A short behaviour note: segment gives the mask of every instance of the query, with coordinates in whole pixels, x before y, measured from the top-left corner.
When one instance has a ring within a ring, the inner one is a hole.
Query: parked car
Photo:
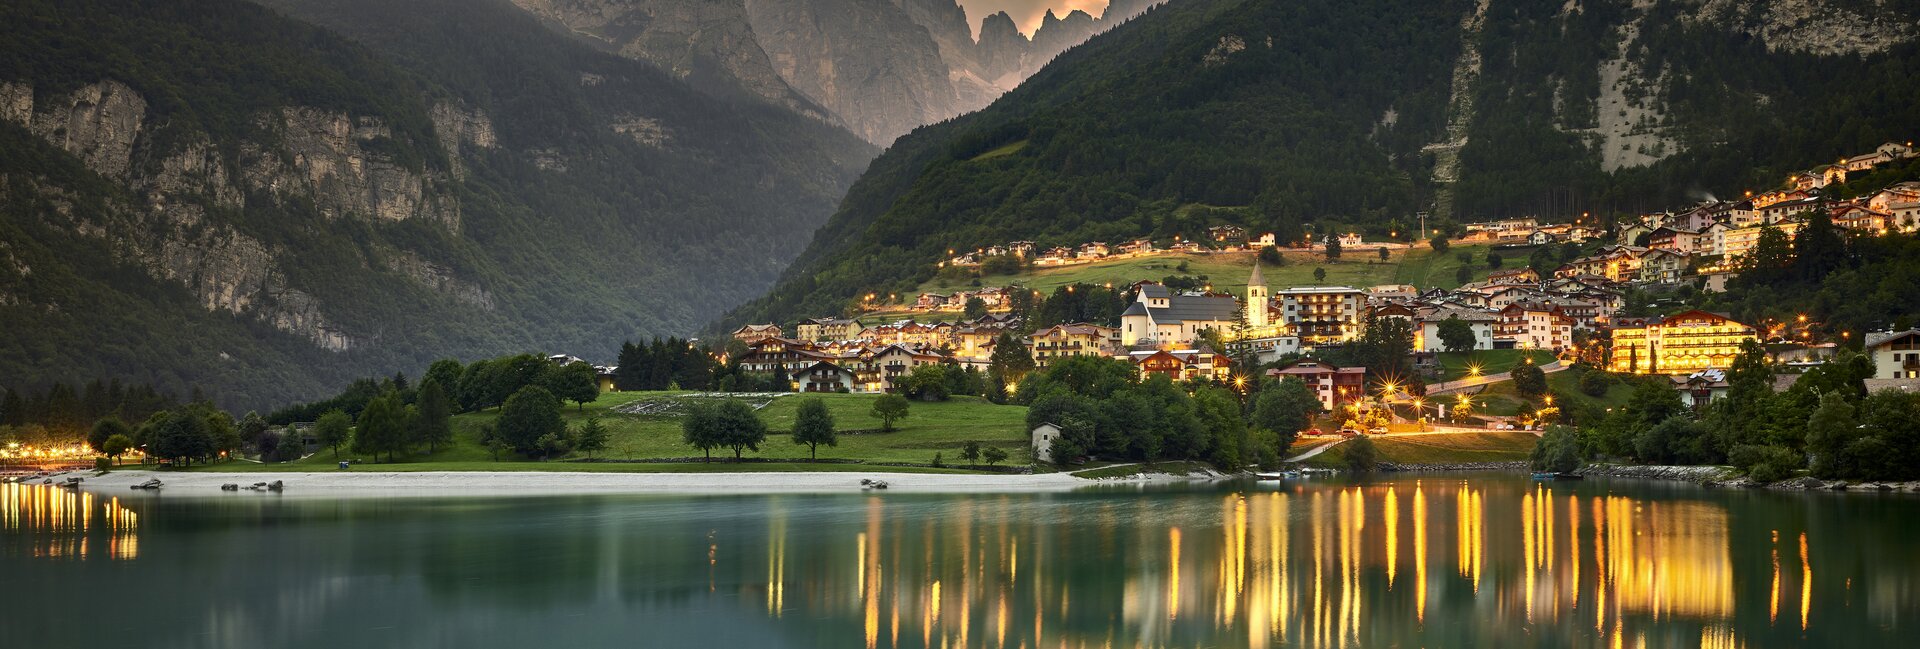
[[[1338,431],[1338,435],[1342,437],[1348,438],[1360,436],[1362,433],[1357,429],[1352,428],[1343,428]]]
[[[1308,428],[1303,434],[1307,436],[1321,436],[1327,434],[1317,428]]]

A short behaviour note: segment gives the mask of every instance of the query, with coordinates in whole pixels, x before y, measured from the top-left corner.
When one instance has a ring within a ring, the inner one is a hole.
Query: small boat
[[[1535,472],[1530,475],[1532,479],[1538,481],[1571,481],[1584,479],[1580,474],[1557,472]]]
[[[1279,472],[1257,472],[1254,474],[1257,480],[1264,481],[1273,481],[1287,479],[1291,479],[1300,477],[1300,473],[1295,471],[1281,471]]]

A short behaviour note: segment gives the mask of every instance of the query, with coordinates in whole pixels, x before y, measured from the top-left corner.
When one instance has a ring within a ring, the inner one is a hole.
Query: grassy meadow
[[[1389,251],[1389,259],[1381,262],[1374,247],[1365,246],[1345,252],[1340,260],[1329,262],[1319,253],[1284,251],[1285,265],[1262,268],[1269,287],[1314,286],[1313,270],[1324,267],[1328,277],[1317,284],[1365,287],[1388,284],[1410,284],[1423,288],[1457,286],[1458,252],[1469,252],[1475,260],[1472,280],[1484,279],[1488,271],[1483,261],[1487,246],[1457,246],[1439,255],[1423,244],[1410,249]],[[1237,295],[1243,294],[1257,254],[1249,252],[1181,253],[1104,260],[1092,263],[1057,267],[1037,267],[1012,275],[987,275],[979,278],[981,286],[1007,286],[1017,283],[1047,294],[1059,287],[1077,283],[1121,286],[1141,280],[1159,280],[1171,275],[1207,276],[1215,289]],[[918,292],[948,292],[969,287],[935,278],[920,286]],[[912,300],[916,295],[900,295],[901,300]],[[1188,268],[1184,271],[1178,269],[1183,262]]]
[[[568,403],[561,413],[570,428],[596,416],[611,431],[607,449],[594,454],[594,459],[647,460],[694,458],[692,462],[568,462],[585,458],[583,452],[543,463],[502,455],[499,461],[479,442],[482,426],[498,417],[497,409],[454,416],[455,442],[431,454],[403,455],[395,463],[377,462],[343,448],[337,456],[327,447],[305,459],[290,463],[265,465],[248,462],[225,462],[204,468],[215,471],[293,471],[334,470],[339,459],[368,460],[356,465],[371,470],[421,471],[438,470],[528,470],[656,472],[673,471],[871,471],[873,467],[842,463],[808,463],[807,447],[792,444],[789,436],[797,407],[804,399],[821,398],[828,406],[839,432],[838,446],[819,448],[819,460],[930,464],[935,453],[941,453],[948,467],[962,463],[957,453],[970,440],[1005,450],[1009,456],[1002,466],[1031,463],[1025,406],[996,405],[977,397],[956,397],[944,402],[912,402],[908,417],[896,422],[895,432],[880,433],[881,421],[868,415],[876,395],[853,394],[789,395],[778,397],[757,413],[768,426],[768,436],[758,451],[747,451],[742,456],[755,462],[731,463],[732,450],[715,448],[712,463],[700,462],[701,453],[682,442],[681,417],[669,415],[640,415],[618,412],[616,408],[639,401],[671,401],[683,392],[617,392],[604,394],[583,409]],[[933,470],[930,466],[903,470]]]

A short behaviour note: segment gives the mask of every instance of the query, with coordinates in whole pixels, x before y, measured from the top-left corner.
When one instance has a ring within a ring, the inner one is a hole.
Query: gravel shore
[[[232,473],[198,472],[181,473],[120,470],[95,478],[88,472],[68,473],[53,479],[58,482],[71,475],[85,476],[84,490],[125,496],[132,486],[156,477],[164,482],[163,493],[169,496],[222,496],[221,485],[231,483],[244,487],[260,482],[284,481],[284,496],[373,496],[552,495],[591,493],[842,493],[861,490],[861,479],[885,480],[890,492],[953,493],[1064,491],[1100,483],[1061,473],[1026,475],[996,474],[979,475],[864,472],[628,473],[592,472],[387,472],[354,470],[334,473]]]

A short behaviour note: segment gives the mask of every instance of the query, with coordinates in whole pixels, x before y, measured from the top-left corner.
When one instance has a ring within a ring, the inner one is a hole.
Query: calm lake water
[[[44,487],[0,485],[0,644],[11,647],[564,647],[581,646],[768,647],[1584,647],[1884,647],[1920,645],[1920,499],[1896,496],[1755,493],[1623,480],[1536,484],[1515,475],[1450,475],[1370,481],[1159,489],[1115,488],[1060,494],[929,495],[629,496],[338,500],[237,493],[218,497],[76,495]]]

